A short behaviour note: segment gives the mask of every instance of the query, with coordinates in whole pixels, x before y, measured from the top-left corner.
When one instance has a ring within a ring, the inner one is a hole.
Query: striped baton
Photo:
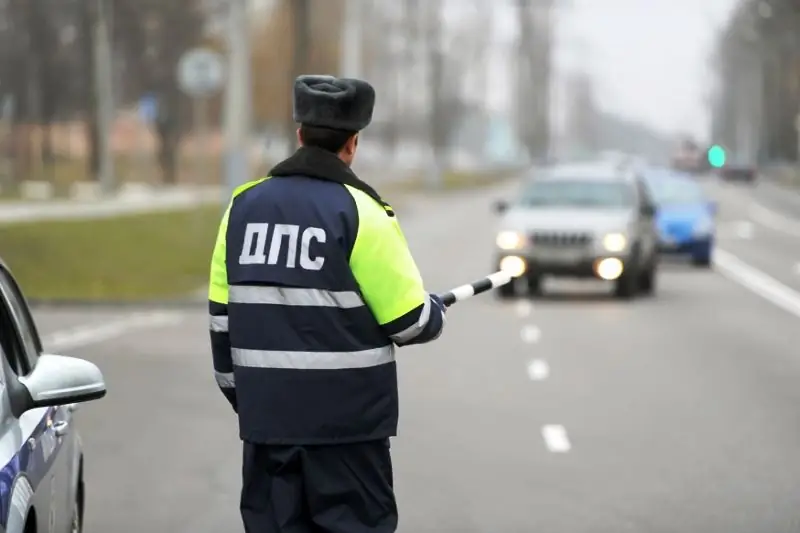
[[[459,286],[441,295],[440,296],[444,304],[448,307],[457,302],[459,302],[477,295],[507,284],[511,282],[514,277],[508,273],[503,271],[499,271],[471,283]]]

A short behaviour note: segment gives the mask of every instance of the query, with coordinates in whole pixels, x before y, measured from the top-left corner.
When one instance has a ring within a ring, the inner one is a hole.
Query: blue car
[[[695,266],[707,268],[711,267],[716,225],[716,204],[710,200],[697,182],[681,173],[657,172],[647,174],[646,180],[657,208],[656,223],[659,235],[659,248],[663,254],[688,255]]]

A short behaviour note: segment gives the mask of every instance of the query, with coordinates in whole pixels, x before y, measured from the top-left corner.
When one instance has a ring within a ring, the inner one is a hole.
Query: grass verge
[[[103,219],[49,221],[0,225],[0,255],[14,273],[28,298],[51,301],[98,301],[131,302],[169,299],[182,297],[207,284],[211,253],[222,211],[221,205],[210,205],[177,212],[137,214]],[[492,185],[515,174],[508,172],[474,173],[450,172],[444,174],[442,192]],[[391,185],[389,190],[400,194],[426,191],[422,176]]]
[[[398,193],[414,193],[418,192],[433,193],[446,193],[461,190],[465,190],[495,185],[505,180],[519,175],[519,170],[503,169],[495,171],[466,172],[462,171],[447,171],[442,174],[442,180],[440,189],[430,189],[424,175],[415,174],[406,179],[390,183],[385,186],[379,186],[379,190],[385,190]]]
[[[19,281],[26,296],[36,300],[129,301],[159,300],[183,297],[207,283],[212,249],[222,211],[222,206],[210,205],[182,211],[130,215],[98,220],[69,220],[38,222],[0,226],[0,254]]]

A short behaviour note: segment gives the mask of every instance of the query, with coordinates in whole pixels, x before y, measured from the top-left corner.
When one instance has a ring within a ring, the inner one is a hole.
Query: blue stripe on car
[[[30,435],[11,459],[0,471],[0,527],[5,528],[8,522],[11,500],[11,493],[15,483],[19,477],[25,476],[35,491],[42,480],[51,468],[63,441],[48,430],[57,413],[57,408],[48,408]],[[46,436],[53,439],[48,442]]]

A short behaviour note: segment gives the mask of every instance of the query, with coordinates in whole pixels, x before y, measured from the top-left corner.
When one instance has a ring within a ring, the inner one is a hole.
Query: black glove
[[[437,295],[433,293],[429,294],[431,300],[441,311],[444,315],[447,311],[447,307],[444,304],[442,299]]]

